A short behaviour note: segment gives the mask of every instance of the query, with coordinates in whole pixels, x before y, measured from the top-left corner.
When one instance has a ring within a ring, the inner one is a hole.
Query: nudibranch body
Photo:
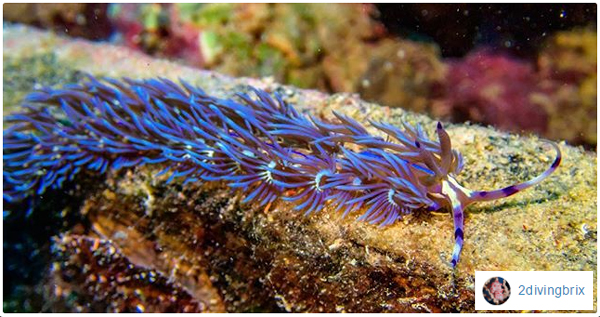
[[[451,147],[451,140],[440,122],[437,126],[437,141],[429,139],[420,126],[405,124],[403,130],[383,122],[369,122],[376,128],[388,135],[386,139],[371,134],[359,123],[348,117],[334,112],[336,119],[327,121],[304,115],[278,97],[273,97],[261,90],[253,89],[254,98],[246,94],[239,94],[236,100],[216,98],[182,81],[180,85],[164,79],[134,80],[97,79],[91,76],[85,83],[67,85],[61,89],[44,88],[28,95],[23,103],[24,111],[5,117],[11,126],[4,130],[4,201],[10,203],[43,193],[49,188],[59,188],[83,169],[104,173],[108,170],[150,164],[159,164],[166,168],[158,174],[171,173],[169,179],[184,178],[185,182],[222,181],[247,193],[244,201],[266,205],[280,198],[295,203],[295,208],[308,214],[319,211],[328,203],[347,214],[357,210],[365,210],[358,219],[382,226],[391,225],[404,215],[416,210],[449,209],[453,214],[455,243],[451,261],[453,267],[458,263],[464,240],[464,210],[470,203],[507,197],[536,184],[549,176],[559,165],[561,159],[559,147],[552,143],[558,155],[550,168],[533,180],[494,191],[473,191],[460,186],[455,179],[463,167],[462,155]]]

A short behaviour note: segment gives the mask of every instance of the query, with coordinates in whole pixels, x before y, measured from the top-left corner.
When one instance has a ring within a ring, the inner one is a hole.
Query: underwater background
[[[589,4],[361,4],[350,5],[326,4],[74,4],[63,5],[8,4],[3,19],[44,27],[65,35],[119,44],[156,56],[180,61],[186,64],[235,76],[272,77],[275,81],[303,88],[313,88],[328,92],[357,92],[364,99],[385,105],[429,113],[437,118],[458,122],[468,121],[492,125],[510,132],[532,132],[550,139],[563,140],[592,149],[596,146],[596,63],[597,57],[596,6]]]
[[[333,109],[355,97],[395,109],[403,109],[446,122],[490,125],[501,131],[542,137],[575,146],[565,157],[581,163],[560,177],[582,185],[565,194],[566,181],[527,201],[534,203],[549,195],[552,199],[572,199],[581,213],[538,217],[559,224],[563,231],[551,233],[552,239],[545,241],[557,249],[555,254],[548,245],[519,245],[521,252],[542,252],[546,258],[565,257],[564,269],[596,267],[595,195],[595,153],[597,142],[597,8],[595,4],[510,5],[360,4],[4,4],[4,26],[18,33],[20,23],[35,26],[61,36],[124,47],[150,56],[235,77],[247,77],[335,94],[323,109]],[[379,245],[382,250],[363,253],[354,249],[363,240],[339,239],[315,220],[304,220],[275,212],[273,217],[298,228],[308,221],[332,239],[325,253],[315,252],[310,259],[321,263],[318,271],[332,280],[304,280],[300,274],[287,271],[285,266],[308,275],[310,270],[296,253],[300,241],[315,248],[320,242],[300,231],[289,232],[288,226],[268,227],[273,220],[259,212],[254,221],[235,211],[223,217],[215,210],[229,206],[223,188],[173,187],[153,184],[149,170],[110,177],[108,181],[97,175],[86,175],[86,181],[71,186],[61,194],[50,194],[30,213],[4,213],[4,311],[400,311],[473,311],[467,272],[458,291],[445,284],[441,288],[434,278],[421,280],[423,293],[410,293],[415,281],[391,274],[396,268],[387,244]],[[15,58],[9,54],[14,40],[4,33],[4,114],[17,111],[24,94],[43,85],[57,86],[82,80],[82,66],[63,67],[49,43],[50,53]],[[143,244],[119,245],[126,252],[142,247],[198,279],[186,280],[181,273],[163,274],[171,265],[131,265],[144,255],[122,256],[111,239],[96,239],[86,234],[91,228],[105,235],[126,232],[124,224],[137,227]],[[199,215],[180,213],[176,216],[179,223],[200,222],[183,229],[170,223],[172,214],[145,215],[145,211],[129,214],[120,207],[122,202],[133,210],[149,202],[137,199],[145,191],[152,192],[161,210],[193,208],[195,203],[208,209]],[[544,224],[520,219],[521,203],[516,200],[499,206],[488,205],[473,217],[494,217],[495,224],[507,219],[494,212],[502,207],[514,208],[520,234],[535,242]],[[503,162],[538,167],[520,155],[519,151],[539,152],[533,145],[522,144],[509,150]],[[487,184],[506,184],[527,178],[528,172],[511,166],[514,179],[487,179],[473,171],[464,178],[474,183],[481,176]],[[212,255],[196,262],[176,257],[190,251],[190,240],[204,241],[201,249]],[[354,294],[340,281],[344,275],[347,279],[368,277],[367,284]],[[391,288],[396,293],[372,295],[359,304],[358,297],[370,288]],[[110,283],[120,278],[132,279],[121,294],[111,293]],[[376,248],[378,232],[351,226]],[[419,266],[406,262],[406,267],[415,272],[439,271],[436,263]],[[289,246],[275,259],[266,256],[281,239]],[[269,282],[264,282],[265,257],[276,263]],[[478,152],[508,140],[491,134],[490,145],[477,145]],[[280,295],[277,290],[293,286],[314,290]],[[357,295],[352,304],[338,305],[340,294]],[[322,97],[306,97],[297,92],[300,105]],[[173,233],[182,231],[192,235],[179,242]],[[348,103],[359,112],[374,105]],[[79,273],[78,268],[89,264],[91,275]],[[425,299],[421,301],[391,301],[396,297]],[[153,241],[174,241],[168,249]],[[467,262],[462,270],[483,269]],[[515,259],[507,259],[501,268],[511,268]],[[119,221],[103,216],[103,211],[115,214]],[[248,234],[242,238],[232,238],[238,230]],[[438,221],[424,222],[426,227],[435,228]],[[212,273],[202,271],[201,266],[215,268]],[[260,302],[260,297],[274,297],[273,301]],[[238,251],[240,260],[228,259]],[[248,286],[239,282],[252,276]],[[378,116],[389,119],[387,109]],[[104,181],[110,190],[96,186]],[[108,262],[108,268],[91,263]],[[355,258],[359,264],[344,266]],[[74,65],[82,57],[73,54]],[[485,165],[485,169],[496,171],[497,167]],[[458,142],[470,140],[466,133]],[[418,242],[405,242],[417,249]],[[256,251],[252,245],[267,245]],[[73,289],[79,283],[88,289]],[[320,304],[318,297],[330,300]],[[440,280],[449,273],[438,273]],[[376,305],[387,300],[393,304]],[[223,237],[210,232],[224,232]]]
[[[303,88],[313,88],[328,92],[357,92],[364,99],[385,105],[429,113],[437,118],[458,122],[468,121],[492,125],[511,132],[532,132],[545,137],[594,148],[596,144],[596,6],[589,4],[352,4],[82,4],[56,5],[10,4],[5,7],[4,19],[44,27],[66,35],[116,43],[156,56],[180,61],[186,64],[235,76],[270,77],[279,82]]]

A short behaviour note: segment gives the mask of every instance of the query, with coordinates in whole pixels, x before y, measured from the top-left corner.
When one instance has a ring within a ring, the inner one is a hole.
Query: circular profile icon
[[[489,303],[493,305],[500,305],[506,302],[510,296],[510,286],[508,282],[504,278],[500,277],[493,277],[486,281],[483,288],[483,293],[485,300]]]

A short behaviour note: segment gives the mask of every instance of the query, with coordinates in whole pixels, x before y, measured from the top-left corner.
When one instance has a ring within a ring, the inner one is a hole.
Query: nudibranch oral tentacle
[[[295,209],[308,214],[321,211],[327,203],[347,215],[353,211],[364,210],[359,220],[382,226],[390,225],[415,210],[433,211],[444,208],[453,212],[455,242],[451,263],[456,267],[464,242],[464,209],[473,202],[504,198],[537,184],[554,172],[560,163],[560,149],[552,143],[558,154],[550,169],[532,180],[495,191],[472,191],[458,184],[455,178],[463,168],[462,155],[452,147],[450,137],[440,122],[436,127],[437,140],[430,139],[419,125],[415,126],[404,123],[402,129],[385,122],[368,122],[388,137],[375,136],[354,119],[334,111],[334,119],[328,121],[299,113],[292,105],[259,89],[250,88],[252,95],[241,93],[235,99],[219,99],[181,80],[181,85],[165,79],[134,80],[98,79],[90,76],[86,83],[66,85],[63,89],[43,88],[28,95],[24,100],[23,111],[5,117],[5,122],[11,124],[4,132],[4,203],[13,203],[43,194],[48,189],[57,189],[84,169],[102,174],[109,170],[145,165],[159,165],[162,170],[156,176],[170,173],[167,183],[179,177],[184,183],[221,181],[246,194],[244,202],[253,202],[262,206],[269,205],[280,199],[290,201]]]
[[[472,197],[473,201],[487,201],[499,199],[511,196],[519,192],[536,185],[541,182],[549,176],[557,169],[561,162],[562,157],[558,145],[552,142],[546,141],[545,142],[553,147],[556,152],[556,157],[551,166],[541,174],[534,178],[528,181],[518,184],[506,187],[501,189],[490,191],[476,191],[472,193]]]
[[[560,164],[562,157],[559,146],[552,142],[544,141],[553,147],[556,152],[556,156],[551,166],[538,176],[528,181],[496,190],[488,191],[473,191],[463,187],[457,183],[455,179],[451,176],[442,182],[442,192],[447,198],[453,214],[455,233],[455,243],[451,262],[453,267],[458,263],[464,240],[464,209],[469,205],[476,202],[495,200],[508,197],[533,186],[540,183],[554,172]]]

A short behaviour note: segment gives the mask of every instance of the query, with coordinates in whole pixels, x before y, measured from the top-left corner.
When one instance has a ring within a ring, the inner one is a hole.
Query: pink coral
[[[460,61],[450,62],[446,83],[444,101],[437,107],[438,114],[448,115],[456,121],[470,120],[493,125],[505,130],[518,132],[524,129],[540,133],[545,133],[548,119],[544,109],[532,101],[532,96],[537,93],[545,93],[538,84],[538,79],[534,70],[530,64],[487,50],[480,50],[470,54],[464,59]]]

